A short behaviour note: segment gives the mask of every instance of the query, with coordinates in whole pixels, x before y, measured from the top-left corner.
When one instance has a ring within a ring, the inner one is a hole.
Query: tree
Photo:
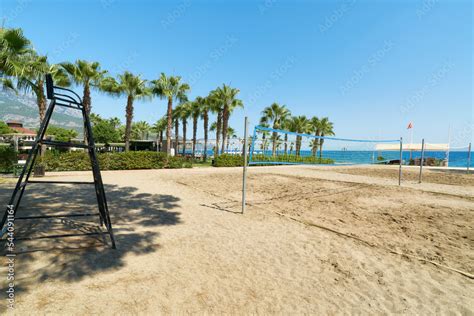
[[[56,141],[65,142],[70,142],[74,137],[75,139],[78,135],[77,131],[56,126],[49,126],[46,132],[46,135],[53,136]]]
[[[44,120],[47,104],[44,88],[44,79],[46,74],[51,74],[53,78],[55,85],[60,86],[70,86],[70,81],[66,72],[58,65],[50,65],[47,61],[47,57],[38,55],[34,52],[27,54],[28,58],[24,60],[24,67],[22,72],[17,77],[17,85],[18,89],[27,92],[33,92],[36,98],[39,114],[39,118],[40,124]]]
[[[204,98],[200,97],[196,97],[196,99],[191,104],[191,114],[193,121],[193,128],[192,149],[192,157],[195,158],[196,145],[197,139],[197,128],[198,120],[206,103]]]
[[[222,105],[218,98],[216,94],[216,90],[212,90],[214,91],[211,91],[207,99],[208,99],[209,108],[211,112],[217,115],[217,121],[214,123],[215,125],[213,130],[211,125],[211,131],[216,131],[216,140],[215,147],[213,151],[214,153],[214,157],[217,157],[219,155],[220,139],[222,128]]]
[[[15,91],[15,86],[11,78],[17,76],[22,73],[24,67],[28,59],[28,55],[34,51],[29,40],[24,36],[22,31],[20,28],[16,29],[11,29],[0,27],[0,84],[5,88],[9,88]]]
[[[16,131],[8,126],[5,122],[0,121],[0,135],[16,133]]]
[[[76,60],[75,64],[67,62],[61,63],[61,65],[70,76],[73,82],[74,82],[78,85],[83,85],[83,97],[82,99],[85,110],[89,115],[91,112],[91,99],[90,92],[91,86],[100,86],[101,81],[104,77],[107,71],[101,70],[100,64],[97,62],[90,62],[83,60]]]
[[[330,122],[328,117],[323,117],[325,118],[321,119],[320,125],[320,129],[321,137],[330,136],[336,135],[335,134],[333,130],[333,124],[334,123]],[[321,138],[319,144],[320,142],[320,149],[319,147],[320,152],[319,153],[319,157],[322,158],[322,151],[324,140],[324,138]]]
[[[230,140],[231,138],[235,138],[237,137],[235,129],[233,129],[233,128],[229,126],[227,130],[227,145],[226,149],[228,153],[229,151]]]
[[[180,117],[182,123],[183,141],[182,155],[184,156],[186,154],[186,150],[187,130],[187,121],[190,116],[191,116],[192,112],[192,103],[188,101],[183,103],[179,105],[179,119]]]
[[[133,113],[134,109],[133,104],[135,100],[147,98],[151,96],[151,90],[146,85],[146,80],[141,79],[140,75],[136,76],[126,70],[124,73],[118,76],[118,81],[111,77],[105,78],[101,83],[101,89],[113,95],[120,96],[122,95],[127,96],[126,113],[125,138],[125,151],[129,151],[130,147],[130,140],[132,128]]]
[[[203,103],[201,105],[201,118],[203,119],[204,137],[204,154],[203,159],[205,163],[207,160],[207,150],[208,138],[209,120],[210,102],[209,97],[207,97],[203,99]]]
[[[262,110],[262,115],[261,122],[265,122],[271,125],[275,129],[281,129],[283,122],[291,115],[289,110],[287,109],[285,105],[280,106],[279,104],[274,103]],[[274,131],[272,134],[272,155],[274,156],[276,155],[277,139],[277,132]]]
[[[289,129],[291,132],[302,133],[306,133],[309,131],[310,127],[309,120],[305,117],[307,116],[296,116],[292,117],[289,123]],[[302,142],[302,136],[297,134],[295,148],[296,152],[296,156],[300,157]]]
[[[224,84],[222,87],[218,87],[215,91],[215,96],[217,100],[222,106],[222,151],[223,153],[226,147],[227,137],[227,131],[229,123],[230,116],[234,109],[238,107],[243,107],[243,102],[239,99],[236,98],[240,90],[231,87]]]
[[[132,138],[138,140],[147,140],[148,138],[149,133],[151,130],[151,126],[145,121],[138,121],[140,122],[133,123],[132,126]]]
[[[285,130],[289,130],[290,120],[291,116],[281,120],[281,129]],[[288,133],[285,133],[284,138],[284,149],[285,155],[288,154]]]
[[[172,116],[173,105],[173,101],[176,100],[182,101],[186,99],[186,94],[190,89],[189,85],[181,82],[181,77],[177,76],[167,76],[163,73],[161,73],[160,78],[156,80],[151,81],[152,85],[152,93],[168,101],[167,114],[167,128],[166,132],[167,142],[167,154],[170,155],[171,143]]]
[[[161,118],[153,125],[152,130],[154,132],[157,134],[157,150],[160,151],[162,150],[163,137],[163,133],[166,129],[167,125],[167,120],[166,116],[165,116]]]
[[[102,143],[107,144],[120,142],[122,137],[120,131],[121,123],[118,118],[103,119],[98,115],[91,112],[91,120],[92,128],[94,139],[96,143]]]
[[[175,142],[174,146],[175,154],[179,153],[178,152],[179,146],[179,127],[181,114],[180,113],[181,109],[179,105],[173,109],[172,114],[172,122],[174,122],[175,132]]]
[[[321,136],[321,120],[317,117],[315,116],[310,119],[310,129],[317,137]],[[313,157],[315,157],[317,152],[318,146],[319,148],[319,143],[320,139],[318,138],[317,138],[313,140],[312,145],[312,153]]]

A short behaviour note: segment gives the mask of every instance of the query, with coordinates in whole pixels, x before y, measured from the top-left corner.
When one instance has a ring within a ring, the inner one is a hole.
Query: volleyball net
[[[253,134],[249,154],[249,165],[281,165],[304,164],[344,165],[367,164],[400,164],[400,139],[387,140],[375,139],[368,140],[340,138],[314,135],[287,131],[260,126],[255,126]],[[398,148],[398,150],[393,150],[393,148]],[[385,145],[386,149],[381,148]]]

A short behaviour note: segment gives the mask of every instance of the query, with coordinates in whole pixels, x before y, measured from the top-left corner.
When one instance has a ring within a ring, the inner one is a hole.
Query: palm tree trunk
[[[285,139],[284,137],[285,141],[284,147],[285,155],[289,154],[288,153],[287,151],[288,147],[288,143],[287,145],[288,139],[288,134],[285,134]]]
[[[302,141],[301,136],[298,135],[296,141],[296,156],[298,157],[300,156],[301,142]]]
[[[175,155],[178,154],[179,144],[179,119],[175,119],[175,142],[174,146],[175,150]]]
[[[38,109],[39,110],[40,126],[43,121],[45,117],[46,109],[46,99],[44,93],[44,83],[42,79],[37,80],[37,86],[38,88],[36,92]],[[40,150],[40,157],[44,157],[46,151],[46,147],[45,145],[41,145]]]
[[[222,153],[224,153],[226,148],[227,138],[229,117],[229,110],[227,105],[225,105],[223,110],[222,119],[223,123],[222,132]]]
[[[167,141],[166,145],[167,155],[170,155],[171,153],[171,140],[172,120],[172,98],[168,98],[167,115],[167,124],[166,133]]]
[[[127,100],[126,113],[126,120],[125,141],[125,151],[128,152],[130,148],[130,140],[132,123],[133,115],[133,98],[132,96],[128,96]]]
[[[185,156],[186,146],[186,141],[187,125],[187,121],[184,117],[182,120],[183,136],[183,144],[182,155]]]
[[[219,149],[221,132],[222,122],[222,111],[219,111],[218,114],[217,118],[216,135],[216,146],[214,154],[215,157],[219,155]]]
[[[320,139],[319,146],[319,151],[320,149],[319,153],[319,157],[321,160],[322,156],[322,151],[324,140],[325,139]],[[324,135],[320,135],[323,136],[324,138]]]
[[[276,155],[276,148],[277,142],[276,144],[277,138],[277,134],[278,133],[274,132],[272,134],[272,156],[275,157]]]
[[[196,143],[197,131],[197,124],[198,118],[195,114],[193,117],[193,135],[192,152],[192,157],[195,158]]]
[[[208,116],[208,112],[206,111],[203,118],[204,120],[204,162],[208,161],[207,160],[207,152],[208,134],[208,122],[209,118]]]
[[[163,138],[163,131],[160,131],[159,134],[159,141],[158,148],[161,153],[162,148]]]
[[[83,92],[83,104],[85,111],[87,114],[89,116],[91,112],[91,104],[90,87],[88,82],[85,82]],[[84,130],[84,143],[88,144],[87,143],[87,132],[85,128]]]

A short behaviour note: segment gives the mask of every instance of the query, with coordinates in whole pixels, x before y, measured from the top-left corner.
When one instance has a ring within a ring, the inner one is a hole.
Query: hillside
[[[39,116],[35,98],[33,96],[25,95],[17,95],[13,92],[9,91],[0,91],[0,121],[11,121],[13,120],[22,122],[25,127],[36,128],[39,126]],[[57,107],[51,121],[51,125],[59,126],[64,128],[73,129],[82,134],[82,120],[80,112],[70,109]]]

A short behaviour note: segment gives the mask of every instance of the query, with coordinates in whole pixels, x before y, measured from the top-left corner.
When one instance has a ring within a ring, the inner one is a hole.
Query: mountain
[[[19,121],[26,127],[35,129],[39,127],[39,115],[35,97],[27,94],[15,94],[14,92],[5,90],[3,91],[0,90],[0,121]],[[52,117],[50,125],[58,126],[69,129],[73,129],[82,135],[82,116],[80,111],[62,107],[56,107]]]

